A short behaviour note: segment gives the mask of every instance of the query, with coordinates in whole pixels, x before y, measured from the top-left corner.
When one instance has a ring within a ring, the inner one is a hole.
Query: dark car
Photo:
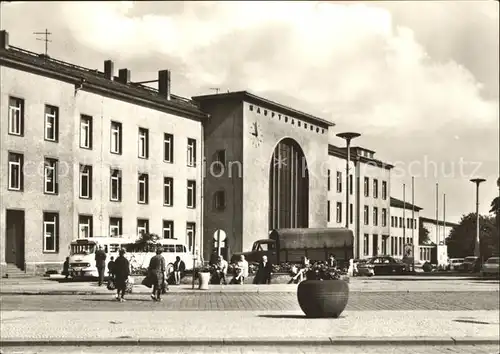
[[[460,271],[467,272],[479,272],[481,268],[481,263],[479,257],[473,256],[468,256],[467,258],[466,256],[462,264],[459,268]]]
[[[407,268],[406,264],[389,256],[379,256],[375,257],[371,257],[363,266],[366,267],[373,268],[374,274],[376,275],[399,274],[406,272]]]

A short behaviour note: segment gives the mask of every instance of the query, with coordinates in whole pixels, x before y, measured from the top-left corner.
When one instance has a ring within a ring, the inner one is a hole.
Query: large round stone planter
[[[208,290],[209,286],[210,277],[210,273],[208,272],[200,272],[198,273],[199,285],[199,290]]]
[[[297,295],[299,304],[306,317],[313,318],[338,318],[345,308],[347,304],[349,295],[349,288],[348,283],[344,280],[305,280],[307,281],[300,282],[298,286]]]

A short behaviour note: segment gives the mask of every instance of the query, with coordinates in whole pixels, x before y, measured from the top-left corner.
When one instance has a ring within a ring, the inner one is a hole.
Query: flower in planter
[[[348,281],[347,271],[345,269],[341,269],[332,267],[329,267],[326,263],[322,262],[316,262],[307,268],[305,274],[307,280],[336,280],[340,279]]]
[[[203,272],[207,272],[210,273],[214,270],[214,266],[210,265],[206,264],[208,265],[204,265],[196,267],[196,269],[195,269],[197,273]]]

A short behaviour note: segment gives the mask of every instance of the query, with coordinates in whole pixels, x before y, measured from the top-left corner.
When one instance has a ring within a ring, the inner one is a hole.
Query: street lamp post
[[[484,182],[487,180],[481,178],[477,178],[475,179],[471,179],[470,181],[476,184],[476,234],[475,241],[474,254],[476,257],[480,257],[480,236],[479,215],[479,187],[480,183]]]
[[[350,197],[349,199],[350,193],[349,177],[350,163],[350,146],[351,140],[360,136],[361,134],[353,132],[345,132],[343,133],[336,134],[336,136],[345,140],[346,142],[347,157],[346,162],[346,189],[345,187],[346,193],[346,215],[345,226],[348,230],[349,226],[349,219]],[[359,249],[358,241],[356,242],[357,248]],[[357,256],[356,254],[352,256]]]

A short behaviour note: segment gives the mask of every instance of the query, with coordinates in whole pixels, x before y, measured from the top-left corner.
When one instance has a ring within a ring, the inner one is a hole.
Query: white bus
[[[69,272],[72,278],[93,277],[98,277],[98,273],[95,260],[95,252],[101,245],[106,254],[106,265],[105,276],[108,276],[107,264],[112,256],[115,260],[121,247],[126,250],[125,256],[129,261],[131,266],[131,270],[138,268],[147,268],[151,259],[156,253],[157,246],[161,246],[163,250],[162,254],[166,261],[167,267],[167,273],[171,272],[177,256],[179,256],[186,266],[186,270],[191,270],[193,267],[193,255],[188,250],[185,244],[176,239],[160,239],[156,242],[141,247],[135,243],[135,239],[118,237],[95,237],[91,238],[78,239],[71,242],[70,246],[69,267]]]

